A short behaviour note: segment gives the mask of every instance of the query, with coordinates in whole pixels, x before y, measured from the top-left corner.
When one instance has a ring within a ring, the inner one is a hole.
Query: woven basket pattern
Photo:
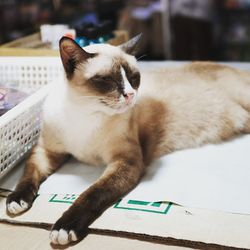
[[[58,58],[8,57],[1,57],[0,62],[0,84],[5,86],[16,87],[27,92],[33,93],[24,101],[0,117],[0,179],[21,160],[25,157],[36,143],[39,135],[41,123],[41,117],[42,105],[46,95],[42,88],[50,82],[58,77],[62,72],[62,68]]]

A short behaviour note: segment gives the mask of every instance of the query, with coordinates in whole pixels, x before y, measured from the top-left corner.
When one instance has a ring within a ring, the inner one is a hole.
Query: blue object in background
[[[93,44],[104,43],[105,43],[109,40],[114,37],[112,30],[112,22],[110,21],[97,22],[97,19],[90,15],[89,14],[87,19],[83,18],[74,27],[76,31],[76,36],[77,34],[75,41],[82,47]],[[85,23],[86,20],[93,20],[93,22],[89,23]]]
[[[79,46],[83,47],[89,45],[89,43],[88,39],[87,39],[84,37],[76,37],[75,40],[78,44]]]

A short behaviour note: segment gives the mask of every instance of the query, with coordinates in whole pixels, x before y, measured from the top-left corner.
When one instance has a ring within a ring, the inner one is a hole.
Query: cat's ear
[[[61,59],[66,73],[67,78],[70,79],[73,75],[75,69],[78,64],[83,62],[90,58],[94,57],[97,54],[89,53],[87,52],[78,45],[73,39],[66,37],[62,37],[59,42],[59,47]]]
[[[140,41],[142,40],[142,33],[140,33],[140,34],[134,37],[125,43],[118,46],[123,50],[123,51],[131,55],[135,55],[134,56],[138,53],[140,45]]]

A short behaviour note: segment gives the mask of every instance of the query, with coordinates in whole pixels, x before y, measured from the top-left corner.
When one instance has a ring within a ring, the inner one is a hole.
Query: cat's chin
[[[104,112],[109,115],[113,115],[122,114],[128,111],[131,107],[132,106],[125,106],[120,108],[109,110],[108,112]]]
[[[117,114],[121,114],[124,113],[129,110],[130,107],[129,106],[125,106],[116,110]]]
[[[130,110],[135,104],[135,102],[131,103],[127,105],[125,105],[116,109],[115,110],[116,114],[121,114],[126,112]]]
[[[119,107],[114,108],[113,106],[113,108],[109,107],[107,109],[107,107],[103,109],[102,110],[101,112],[105,113],[107,115],[111,115],[109,116],[120,114],[122,114],[127,112],[135,105],[131,103],[130,105],[123,105]]]

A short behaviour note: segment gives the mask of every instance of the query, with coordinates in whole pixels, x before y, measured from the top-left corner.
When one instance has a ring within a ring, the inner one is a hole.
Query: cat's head
[[[64,37],[60,40],[60,52],[61,58],[64,68],[69,86],[77,98],[85,103],[87,102],[92,105],[95,110],[93,111],[102,111],[108,114],[113,114],[125,112],[127,110],[135,104],[137,93],[140,83],[140,73],[137,66],[137,62],[135,56],[134,56],[137,51],[139,41],[142,35],[138,35],[122,45],[118,46],[114,46],[107,44],[95,44],[82,48],[72,39]]]

